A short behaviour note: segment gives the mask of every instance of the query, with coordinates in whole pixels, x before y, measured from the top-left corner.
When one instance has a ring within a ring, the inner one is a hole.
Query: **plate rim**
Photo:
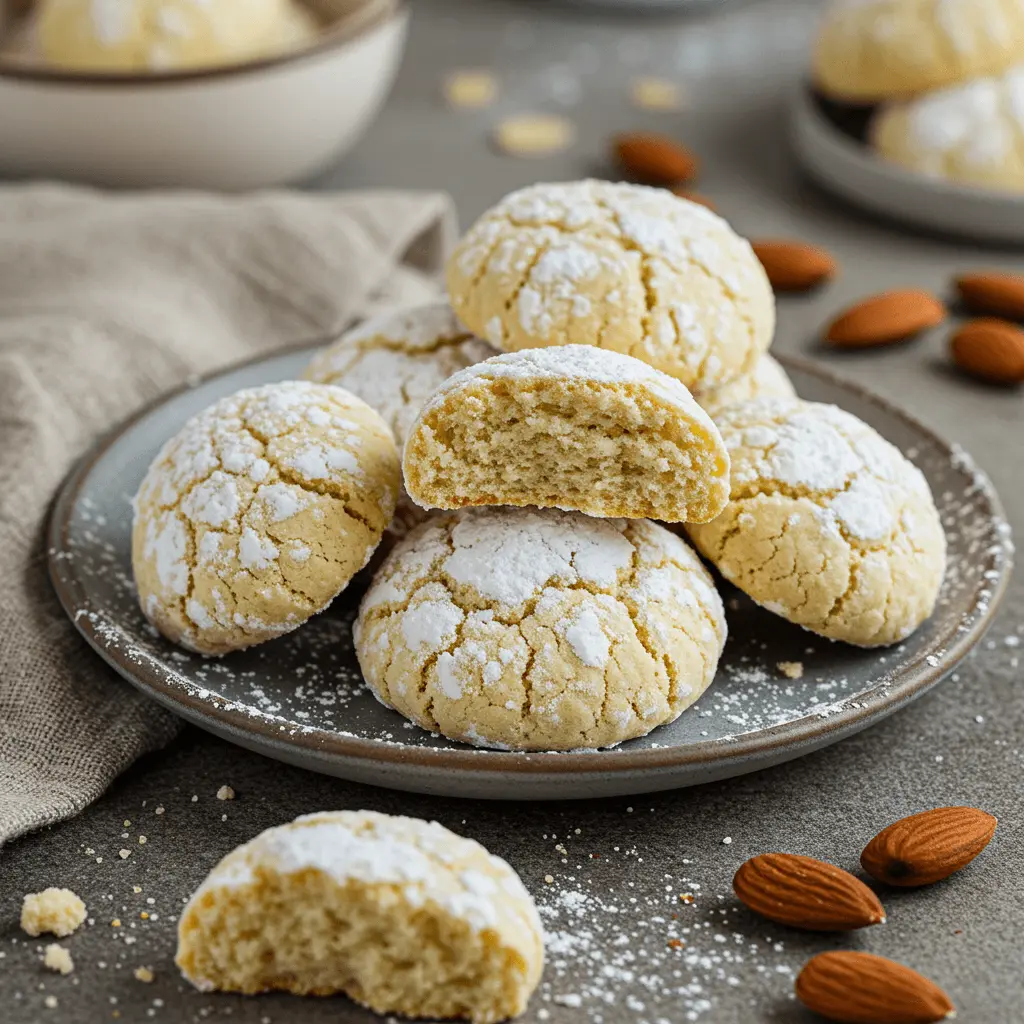
[[[561,775],[613,774],[705,768],[716,770],[745,759],[822,746],[873,724],[925,693],[956,668],[988,631],[1007,591],[1014,566],[1013,547],[1004,546],[998,559],[999,579],[990,582],[987,606],[966,631],[954,626],[941,644],[943,655],[940,665],[930,666],[924,656],[905,672],[897,688],[884,681],[856,694],[856,706],[845,706],[827,717],[811,714],[733,738],[699,740],[685,746],[566,751],[502,751],[476,747],[441,748],[409,745],[397,740],[367,738],[316,727],[285,728],[281,723],[235,710],[230,698],[224,705],[193,695],[179,685],[162,679],[153,657],[133,662],[118,657],[118,649],[104,642],[90,612],[109,622],[109,617],[89,605],[80,576],[68,571],[74,560],[63,558],[72,510],[94,466],[113,445],[150,414],[197,387],[265,362],[319,348],[331,339],[277,348],[193,378],[155,398],[100,437],[75,463],[63,481],[52,504],[46,530],[47,558],[50,580],[65,613],[90,647],[128,683],[180,716],[206,729],[243,735],[252,741],[331,759],[477,773],[491,776],[510,773]],[[897,404],[866,387],[804,357],[773,353],[782,365],[848,391],[906,423],[954,459],[958,448]],[[975,465],[992,519],[1007,522],[1005,509],[988,475]]]
[[[803,168],[826,189],[859,206],[894,219],[936,231],[1013,246],[1024,245],[1024,193],[980,188],[941,178],[932,178],[879,158],[867,144],[859,144],[837,129],[815,106],[813,84],[803,79],[794,91],[790,105],[790,134],[796,153]],[[851,172],[870,179],[870,191],[838,175],[824,165],[842,161],[844,176]],[[1007,229],[1004,217],[1012,213],[1017,222]],[[895,188],[899,194],[891,200],[884,197]],[[929,199],[928,204],[918,204],[914,199]],[[970,217],[971,227],[960,220]],[[950,208],[957,212],[949,217]]]

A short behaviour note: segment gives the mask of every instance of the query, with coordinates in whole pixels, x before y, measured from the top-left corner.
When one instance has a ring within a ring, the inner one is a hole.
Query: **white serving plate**
[[[403,50],[408,14],[401,0],[367,0],[355,6],[348,2],[312,47],[254,62],[206,69],[139,74],[67,72],[11,57],[0,60],[0,174],[57,178],[120,187],[183,187],[236,190],[273,186],[309,177],[349,150],[372,121],[391,87]]]
[[[155,633],[141,615],[131,575],[131,499],[157,450],[195,412],[241,388],[297,376],[314,351],[302,348],[235,367],[165,397],[102,440],[69,476],[53,509],[49,537],[50,576],[67,613],[92,648],[133,685],[194,724],[268,756],[342,778],[409,791],[461,797],[533,800],[610,796],[676,788],[752,772],[820,748],[879,721],[939,682],[980,640],[1006,587],[1012,566],[1008,529],[992,486],[961,451],[941,440],[901,410],[807,362],[781,357],[801,396],[842,405],[872,425],[913,459],[929,481],[947,532],[948,568],[937,611],[911,638],[894,648],[864,650],[818,638],[766,612],[723,583],[730,635],[715,681],[694,707],[674,722],[611,750],[527,754],[477,749],[422,731],[376,701],[363,683],[352,647],[351,624],[360,594],[355,581],[329,609],[287,636],[216,660],[176,648]],[[802,661],[805,675],[797,681],[784,678],[775,666],[781,661]]]
[[[917,174],[879,159],[867,145],[844,133],[824,115],[810,89],[805,84],[795,94],[792,107],[792,136],[797,155],[805,170],[824,187],[837,195],[871,211],[927,229],[993,242],[1024,245],[1024,197],[992,190],[983,190]]]

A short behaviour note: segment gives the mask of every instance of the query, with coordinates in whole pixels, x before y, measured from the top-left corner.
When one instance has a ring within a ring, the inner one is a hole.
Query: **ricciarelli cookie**
[[[580,343],[631,355],[695,388],[716,386],[752,370],[760,354],[769,347],[774,328],[774,296],[762,267],[750,247],[719,216],[664,189],[595,181],[536,185],[509,195],[472,225],[448,263],[447,282],[454,311],[469,328],[499,348],[509,351]]]
[[[304,382],[288,382],[239,391],[194,417],[159,453],[144,478],[135,501],[132,560],[141,607],[148,619],[169,639],[204,654],[219,654],[257,644],[289,631],[326,607],[368,560],[392,516],[400,480],[398,454],[388,426],[366,403],[338,387]]]
[[[997,78],[984,78],[958,85],[883,108],[875,117],[870,132],[873,145],[880,156],[890,162],[932,178],[939,178],[963,184],[1012,192],[1024,193],[1024,65],[1019,65]]]
[[[342,387],[366,401],[389,424],[400,451],[424,403],[453,373],[496,355],[495,350],[459,324],[447,302],[436,302],[401,311],[382,314],[351,330],[316,356],[303,373],[303,378]],[[424,510],[411,501],[403,488],[399,495],[394,518],[388,529],[389,540],[401,536],[425,517]]]
[[[185,977],[203,991],[221,990],[251,994],[272,991],[321,996],[341,992],[378,1013],[430,1019],[465,1019],[478,1024],[491,1024],[522,1014],[543,968],[542,928],[533,900],[511,867],[473,841],[454,834],[437,823],[364,811],[340,811],[307,815],[263,833],[223,858],[190,899],[179,921],[176,962]]]
[[[667,521],[708,521],[720,512],[728,499],[729,460],[716,427],[680,382],[633,358],[587,346],[566,346],[501,355],[455,374],[425,405],[407,439],[403,462],[406,489],[413,500],[423,507],[451,509],[475,505],[539,506],[578,510],[593,516],[661,519]]]
[[[717,420],[732,457],[731,500],[724,513],[711,523],[686,528],[699,551],[730,581],[767,609],[822,636],[868,647],[892,644],[907,637],[933,612],[945,572],[945,535],[928,486],[920,471],[867,424],[833,406],[786,399],[763,399],[725,410]]]
[[[1024,6],[1016,0],[842,0],[832,5],[825,17],[814,49],[813,72],[815,85],[821,92],[839,101],[867,104],[906,97],[979,77],[999,74],[1020,60],[1024,47]]]
[[[600,519],[554,510],[493,508],[463,511],[435,517],[413,531],[393,549],[364,598],[354,630],[356,651],[365,679],[377,698],[424,728],[474,745],[527,750],[560,750],[613,746],[674,720],[701,695],[713,679],[727,633],[722,604],[707,571],[689,546],[664,528],[645,520]]]
[[[761,398],[796,398],[796,391],[786,371],[771,355],[765,354],[759,360],[752,372],[720,387],[694,394],[695,400],[713,419],[726,408]]]

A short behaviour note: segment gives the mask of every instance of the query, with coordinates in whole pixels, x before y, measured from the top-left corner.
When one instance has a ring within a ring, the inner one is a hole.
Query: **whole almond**
[[[845,931],[885,922],[885,912],[876,894],[851,874],[831,864],[807,857],[788,854],[770,853],[753,857],[740,866],[733,880],[734,893],[746,906],[770,920],[793,927],[823,931]]]
[[[943,807],[906,817],[890,825],[871,840],[862,853],[861,865],[874,878],[891,885],[908,887],[930,884],[945,878],[966,866],[989,844],[997,825],[997,818],[972,807]]]
[[[1005,272],[982,272],[961,275],[956,280],[956,286],[961,300],[972,311],[1024,321],[1024,275]]]
[[[763,266],[775,292],[805,291],[815,287],[834,276],[837,268],[834,260],[829,253],[822,249],[803,242],[784,240],[752,241],[752,248]]]
[[[613,142],[614,154],[630,178],[646,184],[672,186],[691,180],[697,175],[698,159],[687,149],[667,136],[647,133],[628,133],[616,137]]]
[[[797,997],[806,1007],[830,1020],[850,1024],[931,1024],[955,1016],[955,1008],[944,991],[928,979],[901,964],[873,954],[849,951],[819,953],[808,962],[796,979],[795,988]]]
[[[1015,384],[1024,381],[1024,330],[1006,321],[992,318],[982,318],[967,322],[955,332],[951,340],[951,351],[953,360],[958,367],[975,376],[994,383]]]
[[[946,316],[946,309],[940,300],[927,291],[910,289],[885,292],[868,298],[853,306],[831,323],[826,334],[827,340],[840,347],[867,347],[885,345],[907,338],[942,322]]]

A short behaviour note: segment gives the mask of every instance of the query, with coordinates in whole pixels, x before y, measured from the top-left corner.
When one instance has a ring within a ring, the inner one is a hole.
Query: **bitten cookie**
[[[642,735],[678,717],[712,682],[727,633],[721,601],[707,572],[690,547],[664,528],[645,520],[594,519],[577,513],[497,508],[465,511],[438,516],[416,528],[391,552],[364,598],[354,630],[356,650],[365,679],[378,698],[424,728],[471,744],[505,749],[546,750],[605,747]]]
[[[595,181],[536,185],[509,195],[474,224],[449,260],[447,280],[455,313],[477,334],[506,351],[571,344],[587,344],[634,356],[693,387],[713,387],[752,370],[760,354],[769,347],[774,328],[774,296],[763,269],[747,242],[735,234],[725,221],[702,206],[672,195],[668,190]]]
[[[841,0],[830,8],[822,23],[814,51],[813,66],[814,83],[821,92],[837,100],[865,104],[906,97],[982,76],[999,74],[1020,60],[1024,47],[1024,5],[1016,0]]]
[[[761,398],[796,398],[796,391],[786,371],[771,355],[765,354],[758,361],[753,372],[720,387],[694,394],[695,400],[713,419],[727,408]]]
[[[448,380],[423,409],[407,440],[403,462],[406,488],[413,500],[423,507],[451,509],[475,505],[536,506],[578,510],[593,516],[705,522],[718,514],[728,501],[729,460],[717,429],[682,384],[636,359],[587,346],[569,346],[504,354],[460,372]]]
[[[876,151],[886,160],[925,175],[970,185],[1015,192],[1024,191],[1024,65],[1019,65],[999,78],[985,78],[955,86],[882,109],[872,122],[871,137]]]
[[[222,859],[189,901],[180,918],[176,962],[185,977],[204,992],[217,989],[251,994],[279,989],[302,995],[344,994],[379,1013],[421,1018],[462,1019],[489,1024],[522,1014],[543,970],[542,928],[532,899],[513,869],[474,841],[458,836],[436,823],[363,811],[341,811],[306,815],[289,824],[267,830]]]
[[[368,560],[392,516],[400,480],[398,454],[389,429],[380,416],[358,398],[337,387],[303,382],[286,382],[240,391],[197,415],[164,446],[148,470],[135,501],[132,559],[141,607],[149,620],[169,639],[204,654],[220,654],[259,643],[291,630],[327,606]]]
[[[731,500],[724,513],[711,523],[686,528],[696,546],[726,578],[767,609],[820,635],[862,646],[890,645],[909,636],[933,612],[945,570],[945,534],[924,476],[897,449],[859,419],[833,406],[792,400],[762,399],[724,411],[717,421],[732,457]]]
[[[388,423],[401,450],[421,408],[441,384],[458,371],[495,355],[495,350],[459,324],[447,302],[438,302],[377,316],[343,335],[340,339],[316,355],[302,375],[307,379],[346,388],[376,410]],[[387,531],[392,539],[402,535],[425,518],[424,510],[411,501],[403,488],[398,497],[395,516]]]

